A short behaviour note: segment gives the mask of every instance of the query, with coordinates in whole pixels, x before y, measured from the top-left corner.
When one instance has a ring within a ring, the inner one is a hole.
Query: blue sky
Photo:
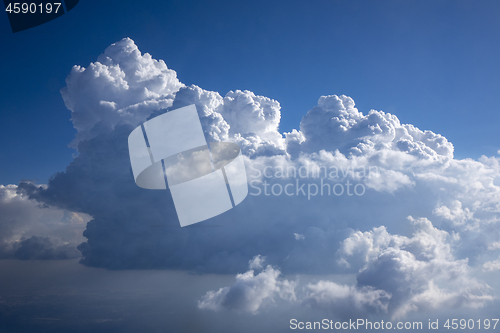
[[[163,1],[139,2],[108,1],[99,3],[81,1],[76,9],[54,21],[16,34],[10,32],[6,15],[0,21],[3,50],[0,71],[2,82],[0,153],[0,184],[17,183],[22,179],[34,179],[43,184],[55,172],[62,171],[72,158],[73,150],[66,147],[75,134],[59,92],[72,66],[76,64],[86,66],[110,44],[124,37],[131,37],[142,51],[164,60],[169,68],[176,70],[181,81],[225,94],[228,90],[245,89],[278,100],[282,107],[281,131],[288,131],[299,126],[300,120],[316,103],[320,95],[345,94],[354,98],[360,111],[367,113],[371,108],[396,114],[402,122],[442,134],[454,144],[456,158],[493,156],[499,148],[497,129],[500,119],[497,98],[500,85],[500,45],[498,38],[500,31],[500,3],[493,1],[293,1],[284,2],[254,1]]]

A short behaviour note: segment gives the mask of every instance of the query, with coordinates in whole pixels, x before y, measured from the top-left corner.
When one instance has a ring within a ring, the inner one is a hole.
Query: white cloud
[[[383,226],[367,232],[355,232],[344,241],[340,252],[343,260],[348,261],[352,258],[359,257],[362,264],[357,277],[357,287],[370,287],[383,291],[392,296],[388,307],[393,317],[398,318],[404,317],[409,311],[427,311],[432,309],[464,307],[475,308],[485,306],[488,302],[493,300],[489,286],[471,277],[467,259],[459,260],[455,259],[452,253],[452,237],[445,231],[435,228],[429,220],[409,218],[415,228],[412,238],[396,235],[390,235]]]
[[[158,61],[152,58],[148,53],[142,54],[131,39],[126,38],[106,48],[105,53],[99,56],[96,62],[92,63],[86,68],[79,66],[74,66],[66,80],[67,86],[61,91],[66,107],[71,110],[73,126],[79,131],[73,145],[83,140],[91,138],[102,131],[111,130],[120,122],[128,123],[137,126],[155,110],[172,106],[173,95],[183,86],[176,77],[176,72],[167,68],[166,64],[162,60]]]
[[[294,301],[296,300],[295,291],[295,283],[288,280],[279,279],[281,272],[269,265],[259,273],[255,275],[253,268],[245,273],[236,275],[236,281],[233,286],[221,288],[217,291],[208,291],[197,304],[200,309],[206,309],[218,311],[221,310],[232,310],[256,313],[265,302],[273,302],[275,298],[279,298]],[[256,256],[250,263],[250,268],[256,267],[255,260],[263,261],[260,256]]]
[[[483,264],[483,270],[489,272],[496,271],[500,270],[500,258],[493,261],[488,261]]]
[[[248,311],[255,313],[266,304],[265,300],[272,300],[286,291],[284,299],[343,317],[358,317],[376,314],[388,314],[393,320],[403,318],[410,312],[427,312],[447,308],[482,308],[494,299],[489,286],[472,277],[467,259],[457,261],[452,254],[453,237],[445,231],[435,228],[429,220],[408,218],[415,228],[412,238],[389,234],[385,227],[379,227],[367,232],[354,232],[344,240],[339,251],[340,258],[339,263],[356,263],[359,267],[356,285],[347,285],[324,279],[298,288],[298,283],[279,278],[280,271],[270,266],[256,276],[253,270],[236,276],[236,283],[232,286],[209,292],[199,301],[199,309]],[[491,271],[500,269],[500,265],[497,261],[484,264],[484,270]],[[261,267],[262,257],[257,255],[250,263],[250,267]]]
[[[295,131],[287,134],[288,151],[293,155],[302,152],[312,152],[324,149],[331,151],[338,150],[344,154],[349,153],[356,155],[364,154],[378,150],[387,149],[404,152],[412,156],[429,160],[444,161],[453,157],[453,146],[442,136],[429,131],[422,131],[411,125],[402,125],[396,116],[381,111],[371,110],[368,115],[364,115],[356,109],[353,99],[345,95],[339,96],[332,95],[320,97],[317,106],[310,110],[302,120],[299,132]]]
[[[259,255],[258,255],[249,261],[249,269],[254,270],[262,269],[265,261],[266,257]]]
[[[376,313],[385,313],[392,295],[382,290],[377,290],[371,287],[366,287],[358,288],[354,286],[341,285],[331,281],[323,280],[313,284],[309,284],[305,287],[306,293],[302,302],[307,305],[324,310],[325,309],[332,313],[343,316],[352,315],[358,316]]]
[[[462,225],[473,218],[473,214],[468,208],[462,209],[462,204],[459,200],[454,200],[449,207],[443,205],[438,207],[434,210],[434,214],[448,220],[457,225]]]
[[[254,134],[265,140],[271,141],[281,145],[282,134],[278,131],[281,115],[279,102],[263,96],[256,96],[253,92],[236,90],[228,92],[224,98],[224,105],[220,112],[226,121],[231,124],[230,130],[230,134],[239,134],[243,136]]]

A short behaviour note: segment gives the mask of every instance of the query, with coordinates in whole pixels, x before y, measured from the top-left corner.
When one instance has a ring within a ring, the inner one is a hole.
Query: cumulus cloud
[[[208,309],[217,311],[222,310],[231,310],[251,312],[256,313],[265,302],[272,302],[277,297],[292,301],[296,300],[294,282],[284,279],[279,279],[281,272],[269,265],[256,275],[253,268],[257,269],[262,267],[263,260],[261,256],[256,256],[249,264],[250,270],[245,273],[236,275],[236,281],[233,286],[221,288],[217,291],[208,291],[197,304],[200,309]]]
[[[357,286],[375,288],[391,295],[388,309],[395,318],[403,317],[410,311],[423,311],[431,309],[466,307],[476,308],[481,307],[493,300],[489,286],[472,277],[467,259],[457,260],[452,253],[452,237],[448,232],[435,228],[429,220],[423,218],[419,219],[408,218],[415,228],[412,238],[389,234],[385,227],[379,227],[367,232],[355,232],[343,242],[340,252],[342,262],[349,262],[352,258],[362,265],[357,276]]]
[[[79,214],[51,207],[41,206],[35,201],[29,199],[27,195],[19,191],[16,185],[0,186],[0,258],[29,259],[67,259],[76,258],[82,256],[75,247],[84,240],[82,233],[89,218],[86,214]]]
[[[323,149],[331,151],[338,150],[344,154],[351,153],[357,155],[376,150],[388,149],[405,152],[410,155],[425,159],[442,160],[453,158],[453,145],[442,136],[429,131],[422,131],[411,125],[402,125],[396,116],[380,111],[372,110],[365,116],[355,108],[354,99],[344,95],[340,96],[332,95],[319,97],[318,105],[309,111],[300,124],[300,131],[287,132],[287,140],[288,150],[292,155],[301,152],[313,152]]]
[[[173,96],[183,85],[176,77],[176,72],[168,68],[163,60],[156,61],[148,53],[142,54],[131,39],[126,38],[109,46],[97,60],[85,68],[81,66],[74,66],[66,80],[66,86],[61,92],[66,106],[71,112],[73,125],[78,132],[73,144],[75,148],[80,141],[89,139],[102,132],[112,130],[118,123],[125,123],[137,126],[155,110],[172,106]]]
[[[261,253],[270,265],[261,271],[241,274],[236,289],[221,289],[204,298],[202,307],[218,309],[231,307],[254,312],[281,289],[278,272],[304,274],[357,273],[357,284],[352,286],[337,285],[332,281],[313,284],[301,291],[304,305],[335,308],[346,303],[360,311],[384,311],[396,315],[433,308],[433,303],[445,306],[480,306],[490,298],[488,288],[478,280],[470,279],[470,272],[492,260],[500,234],[500,160],[496,157],[458,160],[453,157],[453,145],[442,135],[401,123],[395,115],[373,109],[366,114],[356,109],[353,98],[346,96],[322,96],[301,121],[299,129],[286,133],[279,132],[281,110],[279,102],[247,91],[233,90],[224,96],[194,85],[186,86],[177,79],[177,74],[162,61],[140,52],[132,40],[125,39],[110,46],[96,61],[85,68],[74,66],[62,94],[78,133],[73,143],[79,153],[65,171],[55,175],[46,187],[22,182],[17,190],[22,196],[51,207],[93,216],[84,233],[86,240],[79,247],[86,265],[115,269],[168,268],[217,273],[238,273],[247,269],[247,262]],[[129,133],[147,119],[190,104],[196,105],[207,141],[232,141],[241,146],[251,186],[248,198],[232,210],[195,226],[180,228],[169,191],[154,191],[137,188],[131,174],[127,143]],[[293,195],[271,193],[275,190],[292,185]],[[435,225],[420,219],[405,221],[408,215],[429,218]],[[9,242],[22,241],[18,231],[9,236]],[[341,195],[332,194],[333,186],[344,187]],[[248,296],[245,290],[255,290],[259,296]],[[383,273],[388,270],[395,274],[391,278]],[[304,169],[303,174],[285,172]],[[261,269],[256,260],[252,270]],[[417,231],[411,233],[412,223]]]
[[[459,200],[454,200],[449,207],[445,206],[439,206],[434,210],[434,214],[450,221],[455,224],[461,225],[465,224],[468,220],[472,220],[473,216],[469,208],[462,209],[462,204]]]
[[[14,250],[12,254],[12,258],[23,260],[45,260],[68,259],[79,258],[81,255],[74,245],[66,244],[57,246],[49,237],[43,237],[33,236],[31,237],[14,243],[13,246]]]
[[[482,308],[494,299],[490,287],[471,276],[471,271],[466,260],[458,260],[452,255],[451,236],[447,232],[434,227],[428,219],[415,219],[409,218],[415,229],[412,237],[391,234],[382,226],[366,232],[354,232],[342,242],[342,246],[338,251],[340,265],[356,264],[358,271],[355,285],[347,285],[328,280],[322,280],[299,287],[297,281],[293,282],[279,277],[279,271],[269,266],[261,273],[255,276],[253,270],[236,276],[237,282],[232,286],[209,292],[199,301],[199,308],[215,310],[239,310],[254,312],[265,305],[263,301],[278,295],[283,285],[287,285],[287,294],[294,296],[287,299],[304,306],[308,306],[346,318],[356,318],[378,314],[387,314],[393,319],[403,318],[410,312],[423,312],[445,308]],[[500,269],[498,261],[485,263],[484,269],[491,271]],[[250,262],[250,267],[254,267],[254,262],[262,260],[259,255]]]
[[[367,286],[359,288],[355,286],[342,285],[331,281],[322,280],[313,284],[309,284],[305,287],[306,293],[302,302],[317,309],[326,310],[342,317],[353,317],[367,315],[372,315],[378,313],[386,313],[391,297],[390,293]]]
[[[198,302],[198,308],[205,310],[250,312],[256,314],[258,310],[271,304],[277,299],[281,299],[293,304],[312,307],[317,309],[326,310],[341,316],[365,315],[379,312],[386,313],[391,295],[382,290],[376,290],[371,287],[358,288],[354,286],[343,285],[330,281],[321,280],[316,283],[310,283],[302,287],[298,287],[298,281],[291,281],[280,277],[281,271],[269,265],[259,273],[255,274],[254,270],[250,270],[245,273],[236,275],[236,282],[230,287],[221,288],[217,291],[208,291]]]

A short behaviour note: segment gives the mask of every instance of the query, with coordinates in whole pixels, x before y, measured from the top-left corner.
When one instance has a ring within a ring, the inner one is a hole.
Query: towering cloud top
[[[130,38],[126,38],[109,46],[96,62],[92,63],[86,68],[79,66],[74,66],[66,81],[67,86],[61,91],[66,106],[72,113],[72,121],[78,132],[74,144],[86,139],[90,139],[103,131],[111,130],[120,122],[134,125],[138,125],[156,109],[172,106],[173,96],[183,85],[177,78],[175,70],[168,69],[163,60],[154,60],[148,52],[142,55],[138,48]]]
[[[299,151],[314,152],[323,149],[331,151],[338,150],[342,153],[360,155],[378,150],[392,150],[401,151],[420,158],[440,160],[453,158],[453,145],[442,136],[429,131],[422,131],[411,125],[402,125],[396,116],[381,111],[371,110],[368,115],[364,115],[356,109],[353,99],[344,95],[340,96],[333,95],[329,96],[321,96],[316,107],[309,111],[300,124],[300,132],[295,131],[287,135],[289,152],[296,155]]]

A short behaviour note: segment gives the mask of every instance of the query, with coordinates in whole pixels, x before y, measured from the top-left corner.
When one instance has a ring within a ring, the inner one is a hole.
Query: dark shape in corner
[[[64,0],[64,1],[66,5],[66,10],[67,12],[74,8],[74,7],[78,4],[79,0]]]

